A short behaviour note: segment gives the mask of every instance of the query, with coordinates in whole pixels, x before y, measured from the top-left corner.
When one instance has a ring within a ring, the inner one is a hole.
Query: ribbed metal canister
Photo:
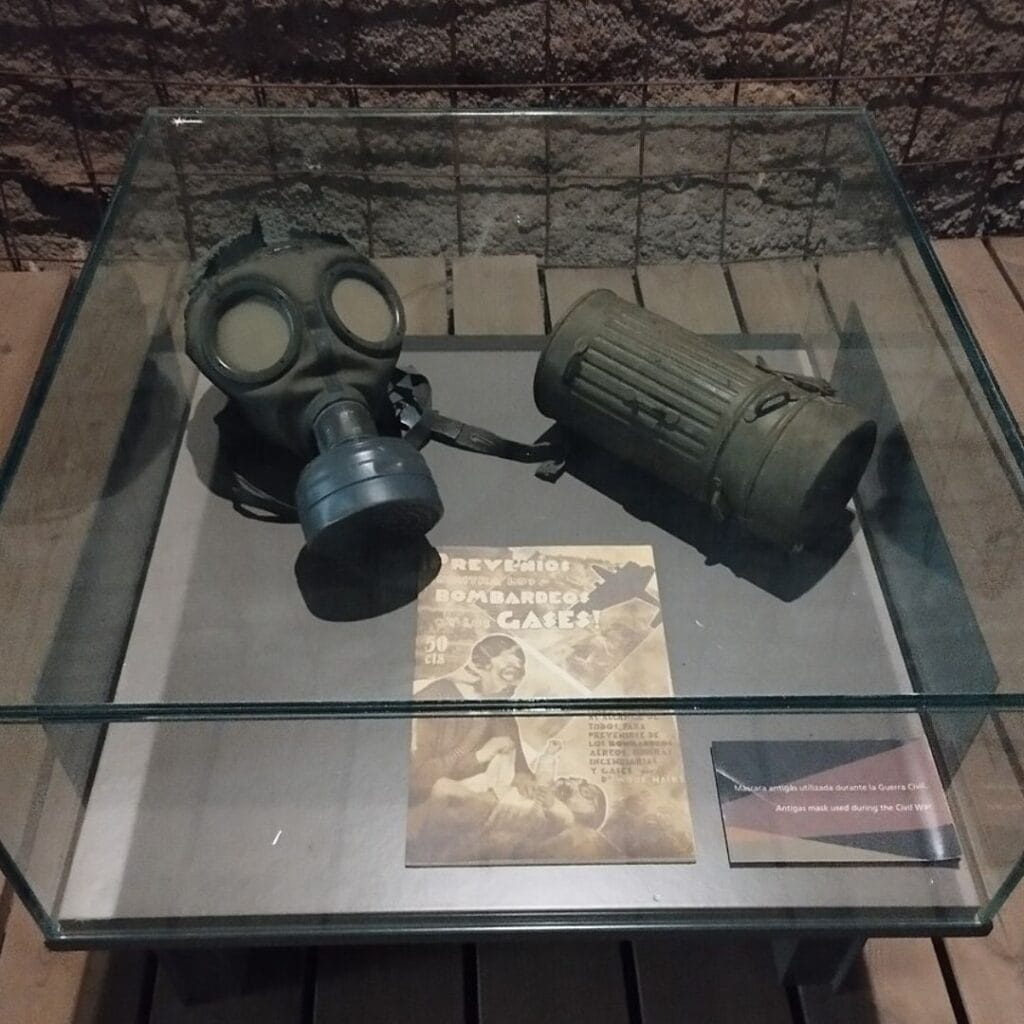
[[[748,403],[752,394],[773,383],[762,371],[725,348],[656,315],[621,301],[611,291],[600,291],[577,303],[554,329],[535,378],[535,397],[541,412],[594,439],[614,453],[645,468],[695,497],[705,497],[716,459],[738,408]]]
[[[533,392],[539,409],[571,432],[593,442],[711,507],[718,516],[735,518],[750,531],[783,547],[798,546],[830,523],[839,522],[872,453],[876,425],[839,400],[826,382],[779,373],[753,364],[715,342],[623,300],[610,291],[595,291],[583,297],[557,324],[538,363]]]

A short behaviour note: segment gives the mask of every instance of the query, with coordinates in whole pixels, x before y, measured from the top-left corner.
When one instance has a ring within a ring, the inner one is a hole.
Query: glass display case
[[[557,929],[766,929],[776,933],[967,934],[984,931],[1024,869],[1024,508],[1024,443],[864,113],[856,110],[651,110],[452,112],[154,110],[147,115],[2,470],[0,569],[0,838],[5,872],[53,944],[403,936]],[[873,455],[843,521],[812,545],[783,553],[613,457],[583,452],[553,481],[533,466],[430,442],[422,450],[446,510],[423,544],[355,550],[332,562],[310,556],[297,523],[245,507],[237,483],[294,471],[186,357],[184,310],[199,269],[215,246],[250,230],[254,219],[345,238],[390,279],[405,308],[401,365],[426,375],[442,412],[526,443],[551,434],[533,399],[533,373],[547,333],[577,298],[600,287],[785,373],[823,379],[878,425]]]

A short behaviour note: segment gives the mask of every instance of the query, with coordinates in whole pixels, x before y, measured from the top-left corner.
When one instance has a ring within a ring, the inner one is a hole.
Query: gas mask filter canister
[[[298,480],[295,503],[308,548],[316,553],[335,556],[369,534],[421,536],[439,520],[444,510],[434,481],[420,452],[402,437],[388,394],[404,335],[404,312],[397,293],[384,275],[339,235],[304,232],[277,223],[273,214],[256,216],[252,230],[219,246],[203,265],[191,290],[185,314],[187,352],[202,372],[237,405],[248,422],[264,436],[308,460]]]
[[[769,369],[601,289],[582,297],[554,327],[535,371],[534,390],[537,407],[571,433],[581,436],[711,507],[716,516],[736,519],[754,535],[787,549],[803,545],[841,518],[870,458],[876,438],[876,424],[836,398],[828,382]]]

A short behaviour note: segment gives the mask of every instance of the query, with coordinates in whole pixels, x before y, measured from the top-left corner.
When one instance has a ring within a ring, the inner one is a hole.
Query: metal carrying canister
[[[717,516],[734,518],[754,534],[789,550],[807,542],[841,517],[872,455],[876,424],[839,399],[824,380],[785,373],[751,362],[714,341],[622,299],[609,290],[597,290],[578,300],[553,328],[536,370],[533,390],[538,408],[573,434],[579,435],[709,506]]]

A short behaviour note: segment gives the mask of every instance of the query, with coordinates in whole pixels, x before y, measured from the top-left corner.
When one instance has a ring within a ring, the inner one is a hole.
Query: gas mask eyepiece
[[[307,461],[296,487],[295,505],[308,547],[317,554],[338,556],[371,534],[420,536],[440,519],[444,510],[434,481],[421,453],[403,438],[388,395],[406,326],[401,301],[388,279],[341,236],[280,228],[275,217],[256,217],[251,231],[220,245],[204,263],[191,289],[185,315],[187,353],[203,373],[236,404],[254,429]]]

